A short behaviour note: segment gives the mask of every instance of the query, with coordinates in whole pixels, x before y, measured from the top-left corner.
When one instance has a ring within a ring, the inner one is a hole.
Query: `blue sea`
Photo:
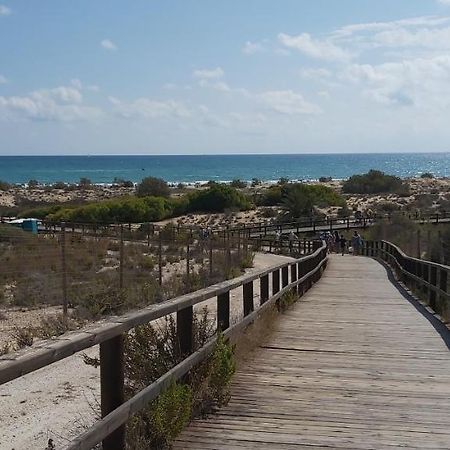
[[[400,153],[396,154],[320,154],[234,155],[194,155],[148,156],[0,156],[0,180],[12,183],[26,183],[32,178],[42,183],[67,182],[78,182],[81,177],[89,178],[94,183],[112,183],[115,177],[138,182],[147,175],[162,178],[169,182],[179,182],[192,183],[211,180],[220,181],[229,181],[234,179],[249,180],[256,178],[265,181],[274,181],[284,177],[293,180],[313,180],[326,175],[336,179],[343,179],[355,174],[364,173],[371,169],[376,169],[402,177],[418,176],[423,172],[430,172],[438,176],[450,176],[450,153]]]

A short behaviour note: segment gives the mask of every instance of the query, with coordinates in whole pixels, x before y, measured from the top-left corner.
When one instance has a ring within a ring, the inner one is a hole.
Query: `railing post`
[[[223,331],[229,328],[230,324],[230,292],[228,291],[218,295],[217,298],[217,326],[219,331]]]
[[[67,275],[66,252],[66,229],[64,221],[61,225],[61,259],[62,281],[63,305],[63,316],[65,320],[67,319],[68,309],[67,286]]]
[[[124,401],[124,340],[122,335],[110,339],[100,344],[100,369],[101,391],[101,409],[102,417],[104,417],[121,405]],[[102,448],[105,450],[125,450],[125,425],[122,425],[114,431],[106,438],[102,441]]]
[[[244,284],[243,287],[243,309],[244,317],[248,315],[252,312],[254,311],[253,292],[253,281]]]
[[[260,278],[260,305],[264,304],[269,298],[269,275],[265,275]]]
[[[297,280],[297,265],[298,264],[294,263],[290,265],[291,271],[291,282],[296,282]],[[296,295],[298,291],[298,286],[295,286],[292,291],[294,295]]]
[[[272,272],[272,291],[273,295],[277,294],[280,290],[280,271],[281,270],[277,269]]]
[[[439,289],[444,292],[447,293],[448,273],[446,269],[440,269],[439,280]],[[446,305],[444,310],[442,314],[447,321],[448,319],[448,311],[449,309],[448,304],[448,300],[446,296],[442,296],[444,301],[440,301],[440,304],[442,304]]]
[[[282,271],[282,286],[283,288],[287,286],[289,282],[288,278],[289,274],[288,270],[288,266],[286,266],[281,269]]]
[[[434,266],[430,266],[430,272],[429,277],[430,277],[429,281],[430,283],[433,287],[437,287],[437,268]],[[430,307],[434,310],[436,310],[436,292],[433,288],[429,288],[429,301]]]
[[[179,343],[179,347],[181,355],[187,355],[193,352],[193,307],[189,306],[177,312],[177,334]]]

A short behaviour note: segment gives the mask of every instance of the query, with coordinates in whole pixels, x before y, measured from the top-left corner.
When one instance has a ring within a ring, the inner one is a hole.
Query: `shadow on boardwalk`
[[[180,436],[174,448],[193,449],[257,448],[262,449],[321,448],[375,449],[396,447],[446,449],[450,448],[450,354],[445,343],[434,327],[436,319],[410,297],[406,300],[403,292],[390,281],[383,266],[371,258],[332,255],[324,277],[289,311],[278,322],[269,345],[259,348],[246,362],[235,376],[230,404],[215,415],[203,420],[195,420]]]

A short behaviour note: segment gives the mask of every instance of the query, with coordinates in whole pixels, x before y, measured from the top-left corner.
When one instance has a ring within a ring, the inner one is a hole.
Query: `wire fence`
[[[75,314],[79,320],[95,320],[103,316],[122,313],[128,310],[163,301],[239,275],[243,269],[252,265],[254,249],[249,240],[241,236],[186,232],[167,227],[156,230],[142,226],[134,228],[121,226],[103,228],[99,226],[94,234],[91,230],[83,232],[76,225],[68,227],[63,224],[36,235],[8,225],[0,225],[0,312],[9,308],[30,308],[52,306],[60,306],[64,316]]]

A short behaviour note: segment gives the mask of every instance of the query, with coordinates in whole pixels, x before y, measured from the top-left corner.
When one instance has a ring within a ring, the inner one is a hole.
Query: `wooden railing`
[[[266,223],[262,222],[248,226],[228,228],[228,231],[234,233],[241,233],[248,236],[264,236],[278,232],[284,233],[292,231],[298,234],[302,232],[312,232],[342,230],[349,230],[355,228],[365,228],[368,226],[381,221],[390,221],[396,215],[408,218],[418,223],[434,223],[432,224],[446,223],[450,221],[450,213],[446,212],[426,214],[410,214],[404,213],[380,215],[376,215],[369,217],[364,217],[358,218],[354,217],[342,218],[323,218],[323,219],[311,217],[289,222],[280,222]]]
[[[449,284],[450,278],[449,274],[450,270],[450,266],[448,266],[412,257],[407,255],[397,246],[387,241],[368,241],[364,243],[363,254],[378,257],[387,262],[394,271],[398,279],[400,280],[418,296],[428,304],[435,312],[439,314],[444,322],[450,321],[450,301]]]
[[[319,279],[327,261],[327,249],[324,243],[315,241],[315,252],[299,259],[220,283],[192,293],[118,317],[113,317],[101,324],[96,324],[80,331],[69,333],[41,344],[37,348],[0,357],[0,384],[8,382],[96,345],[100,344],[100,370],[102,418],[83,434],[71,442],[67,448],[72,450],[90,449],[101,442],[104,450],[125,449],[125,425],[131,416],[142,409],[155,398],[174,380],[181,378],[211,353],[215,344],[214,339],[196,351],[193,351],[193,307],[213,298],[217,298],[217,310],[216,325],[226,338],[234,336],[251,323],[286,293],[293,290],[301,294],[310,288],[313,283]],[[176,315],[177,332],[180,349],[185,359],[166,373],[160,378],[125,402],[124,393],[124,336],[133,328],[163,318],[169,315]],[[241,286],[243,290],[243,317],[235,324],[230,324],[230,291]],[[254,284],[258,280],[260,285],[258,303],[255,307]]]

